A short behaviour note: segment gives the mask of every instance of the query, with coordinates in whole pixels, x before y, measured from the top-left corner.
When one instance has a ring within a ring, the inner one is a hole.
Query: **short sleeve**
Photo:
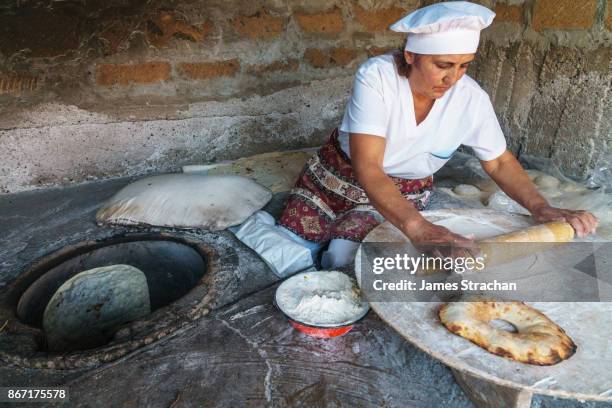
[[[495,159],[505,152],[506,148],[506,141],[498,121],[489,97],[484,93],[480,98],[477,109],[473,129],[466,140],[462,141],[464,145],[471,147],[479,160],[487,161]]]
[[[387,129],[387,113],[384,101],[382,82],[379,71],[375,67],[369,66],[362,66],[357,72],[350,98],[348,102],[344,118],[340,130],[349,133],[359,133],[375,135],[385,137]]]

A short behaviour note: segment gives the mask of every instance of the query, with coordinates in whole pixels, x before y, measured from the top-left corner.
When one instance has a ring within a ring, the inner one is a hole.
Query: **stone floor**
[[[105,365],[85,370],[47,370],[23,368],[0,362],[0,387],[19,386],[67,386],[70,394],[69,406],[147,406],[160,407],[195,406],[240,407],[244,406],[451,407],[468,407],[472,405],[454,379],[449,369],[411,345],[386,325],[372,312],[344,337],[324,340],[308,337],[292,329],[271,302],[277,283],[267,271],[244,275],[240,287],[233,288],[227,304],[164,338]],[[65,188],[0,196],[0,293],[28,263],[65,245],[67,236],[71,239],[108,233],[94,223],[94,214],[101,203],[130,180],[122,179]],[[537,408],[582,406],[598,408],[606,405],[555,400],[547,397],[535,397],[532,406]],[[431,203],[432,208],[458,207],[466,205],[437,193]],[[245,269],[254,254],[235,240]],[[284,195],[278,193],[266,209],[278,215]]]

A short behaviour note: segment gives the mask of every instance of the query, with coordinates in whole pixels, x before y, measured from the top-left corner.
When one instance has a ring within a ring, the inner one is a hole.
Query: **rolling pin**
[[[564,221],[555,221],[530,227],[524,229],[482,240],[477,243],[481,251],[481,256],[485,257],[485,266],[491,266],[513,261],[540,252],[548,250],[561,243],[573,241],[574,235],[574,229],[570,224]]]
[[[574,229],[570,224],[564,221],[555,221],[530,227],[509,233],[503,234],[482,240],[477,242],[480,252],[479,256],[484,257],[484,262],[485,266],[492,266],[514,261],[545,250],[552,248],[560,243],[573,241],[574,235]],[[422,268],[419,274],[428,275],[442,271],[436,268]]]
[[[522,230],[500,235],[480,241],[480,243],[491,243],[510,242],[529,243],[540,242],[551,243],[568,242],[574,239],[574,229],[570,224],[564,221],[555,221],[530,227]]]

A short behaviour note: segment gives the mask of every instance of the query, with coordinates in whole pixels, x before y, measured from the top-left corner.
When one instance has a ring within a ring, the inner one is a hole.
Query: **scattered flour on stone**
[[[352,279],[345,274],[337,271],[320,271],[316,272],[308,272],[296,275],[288,279],[279,286],[276,293],[276,302],[280,309],[292,319],[298,322],[318,326],[337,326],[351,323],[365,314],[370,306],[360,298],[360,293]]]

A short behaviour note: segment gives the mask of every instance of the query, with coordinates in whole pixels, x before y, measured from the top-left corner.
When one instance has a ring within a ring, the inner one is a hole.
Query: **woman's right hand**
[[[442,226],[437,225],[430,222],[423,218],[409,223],[408,223],[403,232],[406,234],[413,244],[435,244],[437,243],[455,245],[459,245],[463,244],[468,245],[473,243],[473,239],[459,235]]]
[[[408,237],[413,245],[424,252],[437,256],[457,258],[458,257],[475,257],[479,252],[478,247],[473,238],[467,237],[457,234],[442,226],[436,225],[422,218],[406,224],[403,231]]]

